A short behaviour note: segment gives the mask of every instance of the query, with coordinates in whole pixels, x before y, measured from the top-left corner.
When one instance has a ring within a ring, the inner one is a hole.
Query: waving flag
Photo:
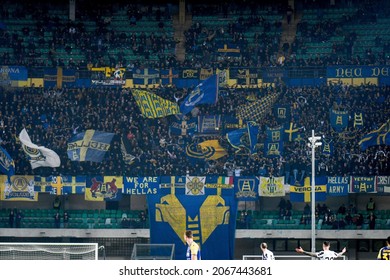
[[[372,146],[379,145],[390,145],[390,119],[378,129],[370,132],[362,138],[362,139],[359,143],[361,150],[365,151],[367,148]]]
[[[87,130],[77,134],[71,138],[68,144],[67,150],[68,158],[73,161],[82,161],[101,162],[103,159],[106,153],[110,148],[110,144],[115,134],[113,133],[102,132],[93,130]]]
[[[43,146],[39,146],[31,142],[31,140],[25,128],[19,133],[19,138],[22,144],[22,147],[25,153],[28,157],[32,168],[33,169],[40,167],[59,167],[61,163],[60,159],[57,153]]]
[[[219,75],[215,74],[210,77],[198,85],[185,99],[180,106],[180,110],[182,114],[186,114],[190,112],[196,105],[201,104],[216,104],[218,99],[218,88],[219,90],[218,81],[218,76]]]
[[[15,173],[15,167],[13,159],[11,157],[5,149],[0,146],[0,171],[5,174],[9,177],[13,176]]]
[[[227,151],[219,144],[218,140],[208,140],[198,144],[201,147],[203,155],[206,160],[213,160],[218,159],[226,155],[227,155]]]
[[[155,118],[166,117],[164,116],[179,114],[180,112],[179,108],[177,104],[168,100],[164,99],[157,95],[153,93],[149,92],[145,90],[132,90],[133,96],[143,116],[147,118]]]

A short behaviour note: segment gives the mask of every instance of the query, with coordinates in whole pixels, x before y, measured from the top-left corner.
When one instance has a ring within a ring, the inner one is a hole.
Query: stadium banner
[[[151,177],[152,176],[146,177],[131,177],[125,176],[124,179],[124,194],[133,195],[142,195],[157,194],[160,186],[160,177],[155,177],[157,176]]]
[[[240,176],[238,177],[234,177],[234,195],[236,200],[239,201],[255,201],[258,199],[259,195],[259,178],[255,176]]]
[[[284,80],[288,78],[288,71],[282,68],[277,67],[273,68],[267,67],[269,68],[265,68],[262,72],[262,77],[263,83],[273,83],[280,80]]]
[[[291,185],[290,188],[290,201],[293,202],[310,202],[311,200],[311,194],[312,190],[311,181],[311,177],[306,177],[304,180],[304,186],[297,186]],[[327,190],[326,183],[327,185],[327,180],[326,176],[316,176],[315,181],[315,201],[325,201],[326,199]]]
[[[62,195],[77,194],[83,194],[85,193],[86,183],[86,176],[80,176],[82,175],[75,176],[64,175],[60,176],[57,176],[53,178],[53,182],[57,181],[54,183],[61,184],[62,188]]]
[[[162,69],[160,70],[161,84],[164,85],[177,85],[177,81],[179,78],[179,71],[175,69],[170,68],[168,69]]]
[[[195,196],[200,195],[205,195],[206,176],[186,176],[185,193],[187,195],[191,195]]]
[[[206,185],[204,195],[185,195],[185,187],[168,187],[160,188],[159,194],[155,195],[147,195],[147,199],[149,212],[150,232],[150,244],[175,244],[175,258],[178,260],[185,260],[187,247],[183,237],[186,230],[192,230],[194,237],[194,241],[200,245],[202,260],[234,260],[235,232],[237,209],[237,201],[234,197],[234,188],[228,184],[227,187],[208,188]]]
[[[206,177],[206,187],[209,188],[230,188],[234,186],[234,177],[232,176],[223,176],[209,175],[207,176]]]
[[[68,142],[67,147],[67,154],[69,159],[73,161],[83,161],[100,162],[103,160],[106,153],[109,149],[113,138],[115,134],[93,130],[87,130],[73,136]]]
[[[205,80],[212,76],[214,73],[213,68],[201,68],[200,71],[199,75],[200,80]]]
[[[390,67],[385,65],[377,66],[353,66],[347,65],[343,66],[328,66],[326,72],[327,78],[376,78],[389,77],[390,71]]]
[[[98,175],[96,176],[88,176],[86,181],[85,198],[86,201],[117,201],[122,198],[123,188],[123,176],[102,176]]]
[[[259,179],[259,196],[268,197],[276,197],[285,196],[284,179],[284,177],[264,177],[260,176]]]
[[[258,85],[258,81],[259,75],[257,69],[258,68],[231,68],[230,70],[230,74],[232,79],[236,79],[237,83],[237,85],[247,85],[245,86],[254,85]]]
[[[327,177],[327,185],[326,183],[327,191],[327,195],[330,196],[347,196],[349,192],[350,182],[350,177],[348,176],[343,176],[345,177],[339,176],[335,176],[333,177]]]
[[[378,193],[390,193],[390,176],[376,176],[376,180],[377,190]]]
[[[122,67],[112,68],[114,67],[92,67],[91,70],[91,85],[92,87],[97,86],[120,86],[118,87],[124,86],[126,82],[125,77],[126,69]]]
[[[164,117],[169,115],[173,115],[180,114],[179,106],[175,103],[146,90],[133,89],[131,92],[143,116],[147,118],[159,118]]]
[[[53,87],[58,88],[62,88],[63,86],[70,87],[75,86],[76,84],[76,70],[74,69],[65,69],[61,67],[56,67],[58,68],[45,68],[44,71],[44,87],[47,88],[51,88]]]
[[[139,85],[140,86],[146,86],[151,87],[159,85],[160,81],[160,75],[159,71],[160,70],[147,68],[143,69],[139,69],[139,68],[133,70],[132,79],[133,77],[133,85],[135,86]]]
[[[351,176],[350,191],[348,192],[353,193],[377,193],[375,176],[366,176],[368,177],[362,176]]]
[[[186,180],[186,176],[160,176],[160,189],[171,188],[185,188]]]
[[[342,111],[331,109],[330,110],[330,123],[332,128],[337,132],[341,132],[345,130],[348,126],[349,119],[349,115],[348,111]]]
[[[34,190],[35,192],[44,193],[57,194],[61,194],[61,189],[59,190],[54,186],[55,187],[52,186],[53,180],[52,176],[45,177],[41,176],[34,176]]]
[[[222,119],[221,115],[210,115],[206,116],[198,116],[198,123],[197,127],[198,129],[198,133],[203,134],[219,134],[220,132],[221,127]]]
[[[0,81],[27,81],[28,79],[28,71],[26,67],[22,66],[11,66],[1,65],[0,68]]]
[[[38,192],[34,192],[34,176],[24,175],[14,175],[8,180],[6,175],[2,175],[1,194],[1,201],[29,201],[34,202],[38,201]]]
[[[0,146],[0,172],[1,172],[9,177],[13,176],[15,173],[15,166],[14,161],[8,153],[4,148]]]

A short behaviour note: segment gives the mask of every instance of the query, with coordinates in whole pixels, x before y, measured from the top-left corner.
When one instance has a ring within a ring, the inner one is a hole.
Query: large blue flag
[[[180,106],[180,110],[182,114],[186,114],[190,112],[196,105],[201,104],[216,104],[218,99],[218,88],[219,90],[218,81],[218,75],[214,74],[204,81],[197,85],[195,89],[187,96]]]
[[[101,162],[103,159],[106,153],[110,148],[110,144],[115,134],[113,133],[102,132],[93,130],[86,130],[86,131],[79,133],[74,136],[69,140],[67,150],[68,158],[73,161],[82,161]]]
[[[370,132],[363,137],[359,143],[360,146],[362,151],[364,151],[369,147],[379,145],[390,145],[390,119],[378,129]]]
[[[5,149],[0,146],[0,171],[8,176],[8,178],[9,178],[15,174],[15,167],[13,159],[11,157]]]

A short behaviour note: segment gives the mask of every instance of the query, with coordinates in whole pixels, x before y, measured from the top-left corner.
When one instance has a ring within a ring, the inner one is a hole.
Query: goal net
[[[132,260],[170,260],[174,259],[175,244],[135,244],[134,245],[131,257]]]
[[[0,243],[0,260],[98,260],[98,243]]]

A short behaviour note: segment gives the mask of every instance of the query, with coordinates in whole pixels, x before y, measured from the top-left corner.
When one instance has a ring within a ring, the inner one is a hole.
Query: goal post
[[[99,248],[97,243],[0,243],[0,260],[98,260],[98,252]]]
[[[175,248],[175,244],[134,244],[134,245],[131,257],[132,260],[170,260],[174,259]]]

